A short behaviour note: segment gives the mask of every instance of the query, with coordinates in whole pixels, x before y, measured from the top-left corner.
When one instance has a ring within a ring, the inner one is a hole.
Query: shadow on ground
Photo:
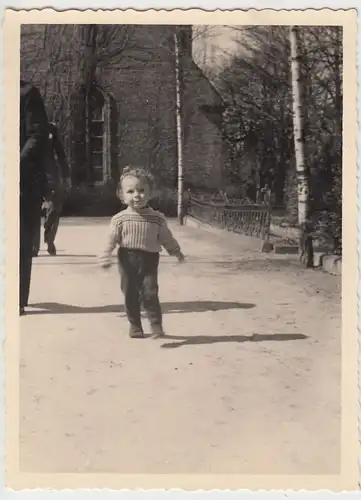
[[[301,270],[304,270],[298,263],[296,259],[286,256],[282,256],[278,258],[272,257],[273,258],[257,259],[258,258],[250,259],[227,261],[211,261],[207,263],[210,264],[225,271],[231,272],[251,270],[252,271],[256,270],[259,271],[267,271],[271,268],[275,270],[289,269],[290,267]]]
[[[40,250],[40,252],[35,262],[45,262],[40,258],[45,257],[47,257],[52,259],[52,263],[54,263],[61,258],[94,258],[99,257],[95,254],[74,254],[62,253],[62,251],[57,250],[57,255],[55,256],[50,256],[47,252],[46,250]]]
[[[309,338],[303,334],[256,334],[248,336],[242,335],[208,336],[178,336],[166,335],[165,339],[170,340],[178,340],[178,342],[171,342],[160,345],[163,348],[176,348],[188,345],[194,345],[211,344],[229,342],[243,343],[244,342],[266,342],[302,340]]]
[[[72,314],[103,313],[125,313],[124,306],[117,304],[113,305],[91,306],[78,306],[53,302],[40,303],[30,304],[30,306],[41,310],[27,310],[27,315],[56,314]],[[164,314],[175,313],[202,312],[235,309],[249,309],[255,307],[255,304],[249,303],[210,301],[190,301],[188,302],[166,302],[162,304],[162,310]]]

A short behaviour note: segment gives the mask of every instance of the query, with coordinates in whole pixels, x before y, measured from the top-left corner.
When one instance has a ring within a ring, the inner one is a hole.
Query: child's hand
[[[112,264],[111,261],[104,261],[106,262],[101,262],[100,267],[103,269],[108,269],[110,268]]]

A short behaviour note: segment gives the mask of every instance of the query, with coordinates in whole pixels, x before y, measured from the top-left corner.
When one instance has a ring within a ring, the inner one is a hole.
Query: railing
[[[193,196],[189,198],[188,210],[188,214],[195,219],[214,227],[217,227],[249,236],[253,236],[261,238],[267,241],[270,233],[271,211],[269,204],[260,204],[242,205],[226,204],[222,202],[214,202],[201,200]]]

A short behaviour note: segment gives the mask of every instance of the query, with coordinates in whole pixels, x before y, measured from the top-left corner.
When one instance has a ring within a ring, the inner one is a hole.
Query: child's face
[[[142,208],[146,206],[149,200],[150,196],[150,189],[148,183],[144,179],[128,176],[122,181],[121,190],[122,188],[122,198],[125,204],[130,207],[136,209]]]

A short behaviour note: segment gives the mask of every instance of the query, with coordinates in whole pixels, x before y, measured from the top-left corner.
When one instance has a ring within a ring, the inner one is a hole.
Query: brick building
[[[222,178],[222,138],[221,134],[222,100],[192,58],[192,26],[138,25],[23,25],[21,37],[21,76],[37,84],[45,97],[49,118],[59,124],[71,166],[73,186],[91,187],[114,186],[123,167],[128,163],[146,165],[164,186],[175,187],[177,175],[176,106],[175,56],[174,33],[177,28],[180,34],[184,105],[183,127],[185,184],[199,188],[215,188],[220,186]]]

